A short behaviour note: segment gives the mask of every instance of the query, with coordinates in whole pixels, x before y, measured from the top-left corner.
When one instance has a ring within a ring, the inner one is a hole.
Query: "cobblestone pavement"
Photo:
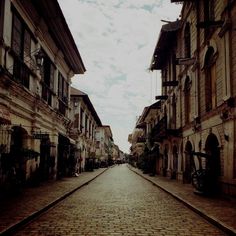
[[[220,226],[228,231],[230,235],[236,235],[236,199],[231,199],[224,197],[208,197],[194,194],[194,189],[191,184],[184,184],[175,180],[170,179],[162,176],[150,176],[147,174],[143,174],[141,170],[134,168],[129,165],[130,169],[158,186],[166,191],[198,212],[203,215],[215,224]]]
[[[128,169],[126,165],[121,165],[110,169],[92,182],[69,197],[33,222],[22,228],[22,230],[14,235],[105,235],[145,236],[162,235],[168,236],[195,235],[219,236],[225,234],[210,224],[171,196],[145,180]]]
[[[48,182],[43,183],[36,187],[30,188],[26,188],[22,189],[22,192],[10,197],[6,199],[0,199],[0,235],[2,234],[12,227],[24,220],[35,214],[39,211],[53,203],[69,193],[75,189],[85,184],[95,178],[106,170],[105,168],[95,170],[94,172],[84,172],[77,177],[64,178],[60,180]],[[4,234],[8,236],[8,233]]]

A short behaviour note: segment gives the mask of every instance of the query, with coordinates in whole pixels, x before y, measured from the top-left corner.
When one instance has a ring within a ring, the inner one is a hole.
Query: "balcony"
[[[153,141],[160,142],[167,137],[167,120],[166,116],[162,118],[153,128],[150,134],[150,135],[153,140]]]
[[[168,128],[167,121],[167,117],[165,116],[154,126],[150,134],[150,138],[155,142],[161,142],[165,139],[171,136],[178,137],[180,137],[182,133],[182,129],[180,128],[176,129],[172,129]]]

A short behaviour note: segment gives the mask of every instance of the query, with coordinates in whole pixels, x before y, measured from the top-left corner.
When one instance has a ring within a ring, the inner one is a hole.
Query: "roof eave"
[[[180,20],[176,20],[178,21],[171,22],[162,26],[157,43],[152,57],[150,66],[150,70],[158,70],[162,69],[164,60],[165,60],[166,48],[167,48],[169,44],[169,40],[173,40],[173,37],[180,28],[182,23],[182,21]]]
[[[46,0],[34,0],[33,3],[35,7],[40,13],[43,17],[49,26],[50,32],[53,38],[57,45],[63,53],[65,60],[71,68],[75,74],[84,74],[86,70],[82,60],[81,56],[73,38],[61,9],[59,4],[57,0],[50,1]],[[62,38],[67,40],[61,40]]]

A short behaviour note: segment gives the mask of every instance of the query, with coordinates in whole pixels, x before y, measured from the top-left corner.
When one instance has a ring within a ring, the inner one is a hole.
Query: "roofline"
[[[71,97],[81,97],[89,108],[91,109],[91,112],[94,118],[97,123],[97,124],[99,127],[102,126],[102,123],[92,103],[90,100],[88,95],[86,94],[81,95],[83,94],[79,95],[71,95]]]
[[[32,3],[40,14],[44,19],[48,26],[50,31],[49,32],[55,42],[59,48],[63,53],[65,59],[68,64],[72,69],[75,74],[85,74],[86,69],[84,65],[80,54],[73,37],[66,21],[63,13],[57,0],[33,0]],[[62,38],[67,40],[59,40]]]
[[[178,19],[176,21],[170,22],[166,24],[162,25],[156,45],[154,50],[149,68],[149,70],[161,69],[160,62],[159,64],[160,56],[160,55],[163,50],[165,50],[163,45],[161,45],[163,40],[166,44],[167,39],[173,34],[177,32],[180,28],[182,24],[182,21]],[[171,28],[172,27],[174,28]]]

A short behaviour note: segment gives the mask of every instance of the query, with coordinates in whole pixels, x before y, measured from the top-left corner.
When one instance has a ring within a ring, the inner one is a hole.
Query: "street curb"
[[[6,236],[10,235],[14,233],[21,227],[25,225],[36,218],[40,216],[40,215],[48,210],[66,198],[71,195],[78,190],[83,187],[87,185],[102,174],[109,169],[109,167],[105,169],[97,175],[90,179],[84,183],[73,189],[69,191],[60,197],[50,203],[41,209],[35,212],[11,226],[4,230],[0,232],[0,235],[6,235]]]
[[[155,182],[143,175],[137,172],[133,169],[128,166],[128,168],[136,174],[140,176],[148,181],[165,192],[169,194],[177,200],[179,201],[196,213],[205,219],[209,222],[217,227],[226,233],[231,236],[235,236],[236,235],[236,231],[233,228],[226,225],[222,222],[218,220],[214,217],[201,210],[189,202],[180,197],[174,193],[161,186]]]

